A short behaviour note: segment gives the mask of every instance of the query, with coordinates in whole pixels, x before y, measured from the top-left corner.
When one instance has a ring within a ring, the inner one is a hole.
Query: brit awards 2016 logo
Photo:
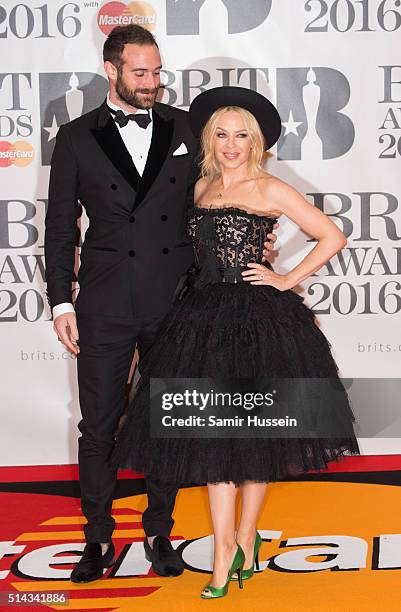
[[[316,67],[312,68],[277,68],[277,106],[283,121],[284,129],[278,144],[278,158],[282,160],[298,160],[310,157],[324,160],[340,157],[349,151],[354,143],[355,129],[351,118],[342,112],[348,103],[350,96],[350,86],[347,77],[338,70],[327,67]]]
[[[310,15],[310,19],[305,28],[305,32],[314,33],[334,31],[339,33],[358,32],[375,32],[379,30],[387,32],[396,32],[401,26],[401,0],[335,0],[330,3],[325,0],[307,0],[304,5],[304,11]]]
[[[0,322],[17,323],[21,321],[33,323],[38,321],[51,320],[50,312],[45,293],[44,231],[45,227],[44,220],[48,202],[46,198],[38,198],[32,201],[16,196],[12,198],[0,200]],[[81,240],[77,232],[77,243]]]
[[[316,207],[335,220],[348,239],[352,239],[352,244],[341,250],[320,270],[312,276],[320,278],[308,285],[307,293],[315,299],[311,305],[315,313],[319,315],[337,314],[344,315],[356,314],[361,315],[396,315],[401,311],[401,247],[396,245],[401,241],[401,228],[398,199],[395,194],[382,191],[367,191],[350,194],[337,192],[323,193],[308,193]]]
[[[0,5],[0,23],[1,27],[0,38],[6,38],[11,37],[23,40],[30,38],[41,39],[61,37],[68,38],[72,38],[77,37],[80,33],[82,28],[82,24],[79,18],[80,6],[75,2],[67,2],[60,6],[58,2],[48,2],[39,6],[31,7],[27,4],[15,2],[11,2],[7,0]]]
[[[30,138],[33,132],[32,119],[29,109],[32,94],[31,73],[0,73],[0,96],[2,109],[0,116],[0,168],[6,168],[11,166],[22,167],[29,165],[34,160],[35,154],[32,144],[25,138]]]
[[[379,127],[379,144],[381,145],[379,155],[379,159],[394,159],[401,156],[401,138],[400,134],[401,126],[401,108],[399,105],[401,102],[401,65],[385,65],[378,67],[381,71],[382,83],[382,97],[379,101],[379,104],[385,105],[384,117]]]
[[[43,222],[38,223],[38,217],[44,214],[47,202],[40,198],[34,203],[25,199],[15,197],[11,199],[0,199],[0,323],[25,321],[34,322],[40,319],[50,320],[50,315],[44,295],[45,271],[43,249]],[[35,246],[40,252],[31,252]]]

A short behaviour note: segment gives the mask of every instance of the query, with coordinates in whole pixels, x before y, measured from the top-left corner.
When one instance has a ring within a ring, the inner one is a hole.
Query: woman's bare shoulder
[[[194,197],[195,203],[200,199],[206,190],[210,183],[207,177],[203,177],[199,178],[195,185],[194,192]]]
[[[285,189],[290,187],[286,183],[277,177],[266,172],[264,172],[258,177],[257,184],[261,200],[265,203],[263,204],[269,208],[268,212],[277,216],[280,216],[283,212],[279,203],[285,191]]]
[[[281,179],[273,175],[263,172],[258,180],[260,190],[265,197],[269,197],[292,188],[290,185]]]

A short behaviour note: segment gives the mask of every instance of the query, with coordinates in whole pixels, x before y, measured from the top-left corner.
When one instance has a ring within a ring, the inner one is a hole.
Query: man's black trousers
[[[97,542],[106,543],[110,541],[116,523],[111,515],[111,510],[117,478],[116,471],[109,466],[108,458],[112,449],[119,420],[123,412],[126,386],[132,360],[136,344],[139,351],[139,372],[141,358],[152,345],[162,318],[121,318],[78,313],[77,317],[80,353],[78,357],[78,375],[79,395],[82,418],[78,426],[82,435],[79,440],[79,467],[82,510],[87,520],[84,530],[87,542]],[[146,483],[148,496],[148,507],[142,517],[144,529],[147,536],[160,535],[168,536],[174,523],[172,516],[177,490],[176,486],[148,479]]]

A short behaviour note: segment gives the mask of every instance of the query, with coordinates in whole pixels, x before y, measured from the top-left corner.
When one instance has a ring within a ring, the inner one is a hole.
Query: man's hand
[[[265,249],[263,251],[263,255],[262,262],[267,260],[268,257],[270,253],[274,253],[274,245],[277,239],[277,236],[273,233],[269,233],[271,234],[267,234],[265,243],[264,244]],[[276,230],[279,226],[280,224],[278,222],[273,225],[273,230]]]
[[[81,351],[77,343],[79,338],[75,313],[69,312],[58,316],[54,321],[53,327],[58,337],[58,340],[72,353],[76,355]]]

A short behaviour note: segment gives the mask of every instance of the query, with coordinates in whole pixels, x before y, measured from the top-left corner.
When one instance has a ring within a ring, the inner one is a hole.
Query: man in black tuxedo
[[[189,127],[186,112],[155,101],[160,85],[161,60],[158,47],[152,34],[139,25],[115,27],[104,44],[103,55],[109,83],[108,97],[100,107],[60,127],[52,157],[45,239],[46,273],[49,303],[52,308],[55,330],[60,341],[77,356],[79,392],[82,419],[79,424],[79,464],[82,510],[87,520],[84,530],[87,543],[81,559],[72,572],[71,579],[77,582],[87,582],[102,577],[103,569],[113,564],[114,548],[111,539],[115,524],[111,511],[117,472],[109,466],[108,459],[124,404],[124,394],[135,347],[138,346],[140,359],[152,344],[159,324],[171,305],[178,281],[193,262],[192,246],[186,237],[186,209],[192,198],[197,169],[194,159],[197,143]],[[173,523],[172,515],[177,488],[155,481],[147,480],[148,508],[144,513],[145,549],[155,571],[161,575],[179,575],[184,565],[168,539]],[[80,290],[74,309],[71,296],[71,283],[73,275],[79,201],[85,208],[90,223],[81,252],[81,264],[78,275]]]

